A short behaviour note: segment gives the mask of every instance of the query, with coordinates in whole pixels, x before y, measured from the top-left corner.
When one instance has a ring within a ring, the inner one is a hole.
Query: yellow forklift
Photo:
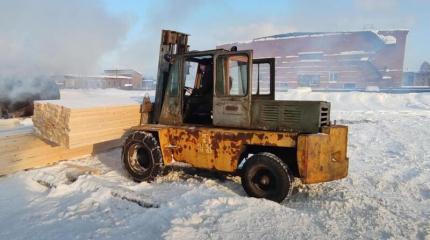
[[[204,51],[189,51],[188,34],[172,31],[162,30],[155,102],[143,104],[143,112],[149,116],[140,126],[136,126],[124,136],[122,159],[126,169],[135,181],[151,181],[162,171],[163,167],[179,162],[196,168],[240,175],[243,188],[249,196],[281,202],[291,194],[293,178],[298,178],[305,184],[325,182],[345,178],[348,173],[347,142],[348,130],[346,126],[332,124],[330,120],[330,103],[323,101],[285,101],[275,100],[275,63],[274,58],[254,59],[252,50],[238,51],[234,47],[230,50],[219,49]]]

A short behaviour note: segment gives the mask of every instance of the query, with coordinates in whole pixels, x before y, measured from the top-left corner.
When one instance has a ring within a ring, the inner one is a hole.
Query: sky
[[[156,73],[161,29],[175,30],[191,34],[189,42],[193,50],[213,49],[219,44],[246,40],[269,35],[299,31],[351,31],[375,29],[379,30],[406,29],[410,30],[406,43],[405,70],[417,70],[423,61],[430,61],[430,0],[285,0],[281,1],[221,0],[217,1],[203,0],[153,0],[38,0],[18,0],[14,1],[0,0],[0,54],[5,57],[0,58],[0,71],[4,72],[12,67],[16,72],[32,72],[87,74],[100,73],[103,69],[116,68],[133,68],[147,77],[154,77]]]

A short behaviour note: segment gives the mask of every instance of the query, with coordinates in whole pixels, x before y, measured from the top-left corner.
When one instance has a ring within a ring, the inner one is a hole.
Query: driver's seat
[[[210,66],[207,70],[202,77],[202,84],[200,88],[194,89],[191,95],[187,98],[186,102],[184,118],[184,122],[202,124],[211,124],[212,122],[213,86],[213,82],[212,65],[207,65]]]

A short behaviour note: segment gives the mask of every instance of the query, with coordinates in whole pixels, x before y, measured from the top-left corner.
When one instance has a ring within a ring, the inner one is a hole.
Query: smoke
[[[190,34],[189,43],[192,50],[200,50],[215,49],[218,44],[251,39],[258,37],[296,30],[288,24],[271,21],[274,19],[261,19],[254,17],[253,13],[243,10],[240,4],[236,4],[229,1],[212,1],[204,0],[176,1],[162,0],[160,1],[154,1],[143,9],[144,20],[136,34],[138,36],[117,50],[107,59],[105,63],[120,68],[127,67],[135,69],[142,72],[145,78],[156,77],[161,30],[165,29],[178,31]]]
[[[117,68],[131,68],[143,73],[145,78],[155,78],[157,73],[157,68],[161,30],[164,29],[179,31],[186,33],[190,33],[190,29],[195,28],[196,22],[189,22],[201,8],[213,2],[205,0],[172,1],[170,0],[149,1],[147,6],[141,9],[144,19],[135,33],[135,37],[115,50],[115,51],[105,58],[103,64],[113,66]]]
[[[25,0],[16,0],[12,1],[0,1],[0,75],[21,75],[30,76],[40,74],[61,74],[67,72],[74,72],[85,73],[95,71],[99,60],[102,56],[118,45],[128,31],[128,24],[123,20],[108,14],[100,1],[94,1],[76,0],[72,1],[62,0],[43,0],[39,1]]]
[[[117,47],[125,37],[128,31],[129,25],[125,18],[121,18],[110,15],[104,7],[103,2],[96,0],[89,1],[83,0],[41,0],[37,1],[27,0],[15,0],[13,1],[0,1],[0,95],[4,98],[14,99],[19,97],[21,92],[37,93],[40,89],[34,86],[39,86],[37,82],[43,81],[48,82],[45,78],[39,77],[56,74],[75,73],[83,74],[99,72],[98,65],[101,58]]]
[[[215,32],[214,35],[218,42],[216,45],[220,45],[228,43],[244,41],[248,41],[259,37],[263,37],[283,33],[292,32],[296,31],[296,28],[288,25],[278,25],[268,22],[260,22],[256,23],[251,23],[246,25],[234,26],[229,26],[225,28],[223,32]]]
[[[59,99],[60,95],[59,89],[53,80],[46,77],[37,77],[33,78],[4,78],[0,80],[0,89],[2,90],[0,93],[0,117],[7,117],[6,112],[12,113],[16,111],[20,110],[24,108],[28,108],[34,100]],[[25,114],[32,114],[32,110]]]

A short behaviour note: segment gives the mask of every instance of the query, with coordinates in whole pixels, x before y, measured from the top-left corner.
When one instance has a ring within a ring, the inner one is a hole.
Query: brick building
[[[108,88],[131,89],[142,89],[142,82],[143,78],[141,74],[133,70],[105,70],[103,75],[90,76],[82,75],[71,75],[73,74],[64,75],[61,79],[57,79],[56,82],[63,88]]]
[[[315,89],[363,89],[369,86],[376,86],[382,88],[401,87],[403,67],[407,30],[395,30],[393,31],[366,31],[344,32],[304,32],[290,33],[258,38],[248,42],[234,43],[217,46],[217,48],[229,49],[233,46],[237,46],[239,50],[254,49],[254,58],[274,57],[276,61],[276,79],[277,89],[305,86]]]
[[[129,78],[128,82],[125,80],[120,80],[121,84],[121,88],[141,89],[142,87],[142,82],[143,78],[142,74],[141,74],[134,70],[130,69],[123,69],[119,70],[115,69],[117,70],[105,70],[104,73],[109,76],[112,76],[112,78],[109,78],[108,81],[115,81],[115,79],[121,79],[121,77],[127,77]]]

